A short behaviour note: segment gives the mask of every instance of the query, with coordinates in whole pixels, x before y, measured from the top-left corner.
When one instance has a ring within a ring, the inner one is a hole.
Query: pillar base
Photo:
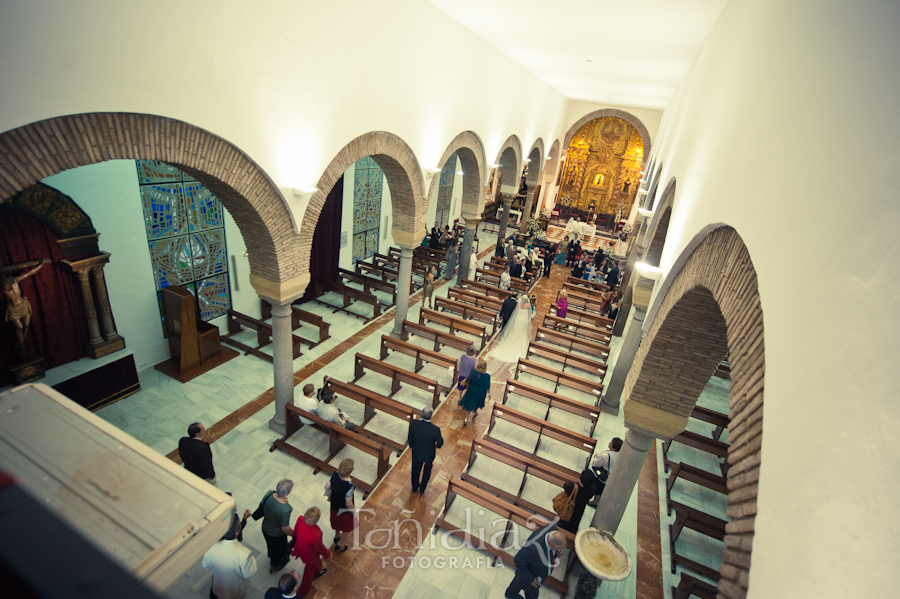
[[[618,404],[614,405],[608,404],[605,401],[601,400],[600,406],[600,412],[613,415],[618,415],[620,410],[620,405]]]
[[[284,422],[280,423],[276,422],[275,418],[272,418],[268,423],[269,428],[279,434],[283,436],[286,432],[286,427]]]
[[[92,358],[97,359],[125,348],[125,342],[122,336],[116,335],[108,339],[95,343],[87,342],[86,347],[88,355]]]

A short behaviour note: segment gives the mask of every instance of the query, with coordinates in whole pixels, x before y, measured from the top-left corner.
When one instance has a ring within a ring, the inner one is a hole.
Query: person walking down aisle
[[[301,599],[296,592],[300,576],[297,571],[291,571],[282,575],[279,580],[278,585],[270,588],[265,592],[264,599]]]
[[[185,468],[212,485],[217,486],[216,476],[213,464],[213,459],[210,445],[202,437],[206,429],[199,421],[190,425],[188,429],[188,437],[180,438],[178,449]]]
[[[331,553],[322,543],[323,534],[318,522],[321,516],[321,510],[317,507],[310,507],[296,522],[294,533],[295,544],[291,555],[295,558],[299,558],[305,565],[303,576],[296,594],[300,597],[305,597],[311,590],[313,581],[321,577],[327,572],[327,568],[323,569],[322,558],[331,558]]]
[[[517,306],[508,322],[502,329],[495,344],[487,356],[489,360],[493,360],[497,364],[492,366],[492,371],[497,372],[507,364],[517,364],[519,359],[526,357],[531,338],[531,322],[533,313],[531,303],[528,297],[524,294],[519,297]]]
[[[408,435],[408,443],[411,450],[412,465],[411,480],[413,493],[419,493],[423,495],[430,479],[433,462],[436,456],[436,449],[442,448],[444,441],[439,427],[430,422],[433,413],[432,409],[427,407],[422,410],[421,419],[414,420],[410,423]]]
[[[236,514],[233,514],[231,526],[222,539],[210,548],[204,555],[202,561],[203,570],[212,570],[212,586],[210,592],[210,599],[245,599],[251,578],[257,570],[256,560],[250,550],[238,541],[237,537],[241,530],[241,521]],[[249,513],[248,509],[245,513],[245,519]]]
[[[501,327],[501,331],[506,327],[512,316],[518,304],[518,298],[522,295],[517,293],[517,296],[510,296],[505,299],[501,306],[500,314],[502,322]]]
[[[476,275],[478,266],[478,260],[476,252],[474,247],[471,252],[469,266],[468,279],[475,280]]]
[[[336,554],[348,550],[348,545],[339,545],[341,534],[351,532],[359,526],[358,514],[355,509],[354,498],[355,485],[352,483],[351,476],[355,463],[353,459],[347,458],[341,461],[336,471],[332,473],[330,480],[325,484],[325,496],[329,499],[331,512],[330,523],[335,533],[334,542]]]
[[[434,274],[431,266],[428,266],[423,279],[423,306],[427,299],[430,308],[433,308],[433,299],[432,299],[434,288]]]
[[[466,350],[466,353],[460,356],[458,360],[458,367],[459,377],[457,383],[457,389],[462,390],[464,389],[464,382],[474,368],[477,361],[476,353],[476,349],[474,345],[470,345]]]
[[[289,560],[288,535],[294,534],[289,525],[290,516],[292,509],[287,498],[293,488],[293,481],[289,479],[282,479],[276,486],[275,490],[268,493],[261,502],[262,512],[262,531],[266,542],[268,555],[270,562],[270,573],[283,569]]]
[[[569,520],[561,520],[558,524],[559,528],[570,532],[576,534],[588,502],[595,493],[595,477],[593,473],[590,469],[585,469],[581,473],[572,516]],[[570,481],[565,483],[563,487],[564,492],[568,494],[572,493],[575,483]]]
[[[452,280],[456,273],[458,262],[459,245],[455,243],[451,243],[451,244],[447,251],[445,256],[447,263],[445,271],[442,277],[445,280]]]
[[[483,408],[485,404],[486,398],[490,391],[491,378],[487,371],[487,363],[479,358],[474,369],[464,383],[465,393],[459,401],[459,407],[463,409],[467,414],[462,425],[466,426],[469,420],[470,414],[473,421],[477,414],[477,410]]]
[[[551,575],[553,568],[557,565],[565,545],[565,537],[553,524],[533,532],[514,558],[515,570],[514,578],[504,593],[507,599],[522,599],[524,591],[524,599],[536,599],[543,583]]]

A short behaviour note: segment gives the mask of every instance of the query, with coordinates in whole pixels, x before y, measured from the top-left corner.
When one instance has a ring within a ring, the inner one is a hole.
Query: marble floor
[[[510,567],[493,567],[490,556],[443,532],[432,533],[432,525],[442,509],[448,481],[465,469],[472,441],[487,429],[486,415],[464,428],[462,412],[457,408],[458,390],[442,397],[433,421],[441,427],[446,441],[435,462],[432,480],[424,497],[410,493],[410,453],[390,457],[393,467],[365,502],[357,492],[356,506],[363,509],[354,548],[327,561],[329,574],[317,581],[309,598],[358,597],[500,597],[513,576]],[[322,489],[328,477],[281,451],[268,451],[277,436],[267,425],[273,415],[272,364],[252,356],[242,356],[184,385],[152,370],[141,373],[142,391],[96,413],[161,453],[177,459],[176,445],[190,422],[202,421],[208,428],[220,488],[234,495],[238,509],[254,508],[264,493],[283,477],[294,480],[292,521],[312,504],[329,511]],[[355,352],[378,358],[381,336],[393,330],[393,309],[370,323],[310,302],[304,308],[325,317],[330,324],[332,337],[294,361],[295,385],[311,382],[319,388],[325,375],[347,381],[353,380]],[[269,574],[265,546],[259,525],[250,521],[243,540],[257,558],[259,569],[252,581],[249,597],[262,597],[265,590],[275,584],[280,573]],[[169,598],[207,598],[211,577],[197,563],[168,590]],[[521,474],[481,456],[476,464],[479,478],[505,488],[521,485]],[[537,454],[577,470],[583,466],[586,454],[545,438]],[[616,536],[632,556],[637,553],[638,493],[633,494]],[[599,451],[615,436],[625,437],[624,417],[601,414],[593,433]],[[547,312],[566,271],[556,265],[550,278],[537,282],[538,318]],[[312,429],[300,429],[290,441],[318,457],[327,455],[327,438]],[[348,446],[331,463],[351,456],[356,462],[355,476],[367,481],[375,478],[375,459]],[[379,414],[367,427],[392,439],[405,440],[406,431],[399,419]],[[601,584],[596,597],[635,597],[637,569],[623,582]],[[529,478],[524,498],[547,507],[558,491],[545,482]],[[549,420],[588,435],[589,421],[552,408]],[[525,431],[505,430],[499,423],[492,433],[532,451],[537,441]],[[416,408],[430,403],[430,394],[405,386],[392,397]],[[547,414],[546,406],[511,393],[508,405],[542,418]],[[387,396],[390,391],[387,377],[367,372],[357,383]],[[658,482],[662,514],[660,521],[662,552],[668,552],[664,478],[660,475]],[[345,397],[337,403],[356,422],[362,419],[362,407]],[[481,260],[489,259],[496,236],[480,231]],[[492,398],[500,401],[508,375],[504,372],[492,377]],[[704,510],[715,498],[675,487]],[[560,394],[592,404],[597,400],[591,394],[561,387]],[[492,529],[489,515],[469,509],[470,523]],[[429,366],[423,373],[441,383],[449,382],[447,370]],[[422,295],[419,291],[411,299],[408,319],[417,321]],[[553,382],[523,373],[520,380],[553,390]],[[412,358],[391,354],[386,361],[408,369]],[[451,518],[467,517],[464,500],[453,503]],[[611,374],[622,337],[614,337],[609,361]],[[710,408],[721,400],[721,389],[707,393]],[[320,523],[327,543],[333,536],[326,517]],[[704,552],[679,539],[679,551]],[[449,284],[436,285],[435,297],[446,296]],[[581,525],[587,527],[594,510],[588,507]],[[413,336],[409,341],[431,348],[431,343]],[[462,352],[445,347],[442,351],[455,358]],[[668,586],[668,561],[665,554],[662,563]],[[302,563],[292,561],[288,568],[302,569]],[[302,333],[317,339],[315,330]],[[656,459],[661,474],[661,453]]]

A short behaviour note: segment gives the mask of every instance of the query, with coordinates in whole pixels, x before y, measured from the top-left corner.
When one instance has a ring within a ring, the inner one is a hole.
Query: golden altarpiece
[[[558,196],[558,203],[592,215],[627,216],[635,199],[640,183],[643,145],[640,134],[628,121],[613,117],[603,117],[591,121],[580,128],[573,137],[569,145],[564,166],[560,171],[561,185]]]

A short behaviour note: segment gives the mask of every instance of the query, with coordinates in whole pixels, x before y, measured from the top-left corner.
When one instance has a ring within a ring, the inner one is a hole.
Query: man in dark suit
[[[518,303],[517,297],[511,296],[505,299],[501,307],[500,315],[502,320],[502,324],[501,329],[506,326],[507,323],[510,319]]]
[[[521,599],[523,591],[525,599],[536,599],[542,584],[549,577],[565,546],[565,538],[555,525],[549,525],[533,532],[514,558],[515,570],[514,578],[505,592],[505,597],[512,599],[516,598]]]
[[[179,453],[184,465],[187,470],[204,479],[211,484],[216,485],[216,476],[212,461],[212,454],[209,444],[201,438],[205,428],[201,423],[195,422],[188,427],[188,437],[182,437],[179,442]]]
[[[413,493],[417,492],[424,495],[425,490],[430,479],[432,469],[432,465],[436,455],[436,449],[442,447],[443,441],[440,428],[429,421],[434,411],[430,408],[424,408],[421,419],[413,420],[410,424],[408,436],[408,442],[411,450],[412,464],[412,472],[411,476]]]
[[[607,275],[606,281],[607,285],[611,288],[615,287],[618,283],[619,277],[620,272],[618,263],[614,263],[613,267]]]
[[[510,273],[511,277],[516,278],[523,278],[523,266],[520,260],[516,260],[514,264],[510,269]]]

